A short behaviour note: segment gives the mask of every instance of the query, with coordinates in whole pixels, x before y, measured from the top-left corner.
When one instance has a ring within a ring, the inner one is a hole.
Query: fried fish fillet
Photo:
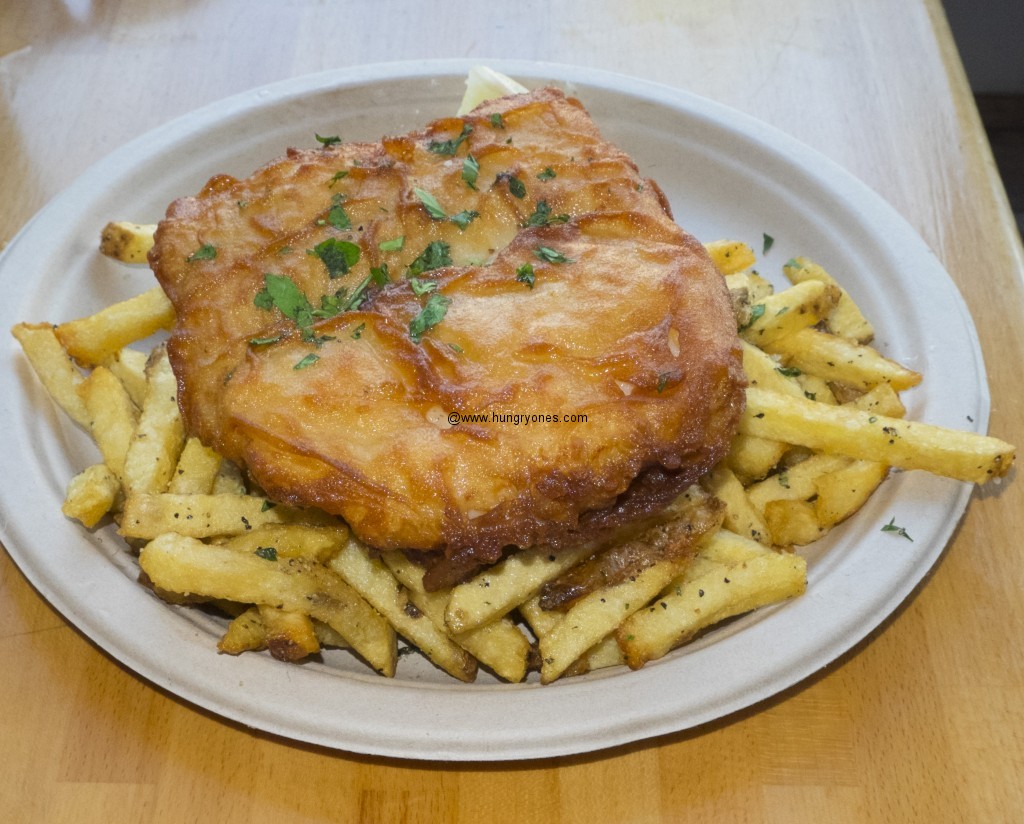
[[[178,315],[167,349],[179,384],[179,400],[189,432],[243,466],[273,500],[321,508],[344,518],[357,536],[373,547],[442,551],[450,561],[493,561],[507,545],[559,547],[660,510],[725,455],[744,402],[741,360],[728,291],[699,242],[676,225],[664,196],[627,155],[603,139],[580,103],[551,88],[485,103],[464,117],[440,119],[420,131],[371,143],[324,142],[323,149],[294,150],[243,180],[217,176],[196,196],[174,201],[158,229],[149,262]]]

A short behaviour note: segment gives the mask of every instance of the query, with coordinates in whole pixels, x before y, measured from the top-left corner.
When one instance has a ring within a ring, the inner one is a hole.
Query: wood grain
[[[936,570],[872,637],[824,671],[766,703],[695,731],[587,756],[505,765],[430,764],[354,756],[288,742],[222,721],[150,686],[93,646],[40,598],[4,553],[0,553],[0,736],[5,757],[0,776],[0,821],[434,822],[717,821],[1009,821],[1023,808],[1024,720],[1020,700],[1024,683],[1024,562],[1018,548],[1024,514],[1024,488],[1013,478],[977,494]],[[1010,442],[1024,443],[1024,413],[1017,398],[1024,343],[1024,252],[938,0],[778,0],[676,0],[524,2],[484,13],[484,4],[412,4],[392,0],[325,2],[46,0],[0,6],[0,147],[0,242],[6,242],[40,207],[90,164],[148,129],[204,104],[257,85],[326,68],[392,60],[459,56],[546,60],[623,72],[694,91],[772,123],[834,159],[878,191],[919,231],[955,279],[977,322],[992,389],[991,430]]]

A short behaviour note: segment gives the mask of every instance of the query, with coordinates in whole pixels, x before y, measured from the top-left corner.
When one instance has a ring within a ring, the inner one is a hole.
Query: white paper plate
[[[0,374],[0,417],[5,437],[4,472],[0,473],[0,538],[42,596],[114,658],[177,696],[244,724],[290,738],[356,752],[420,759],[507,760],[580,753],[694,727],[756,703],[798,682],[851,648],[889,615],[928,572],[952,533],[969,499],[970,487],[919,473],[897,473],[855,519],[809,551],[809,588],[801,599],[739,619],[638,672],[615,669],[550,685],[458,684],[416,656],[404,657],[395,680],[381,679],[343,652],[326,653],[323,662],[288,667],[262,654],[219,656],[214,647],[221,624],[197,610],[169,608],[136,583],[136,565],[109,527],[92,535],[60,515],[67,479],[98,458],[89,440],[53,409],[14,342],[8,338]],[[580,97],[607,137],[626,149],[667,192],[679,223],[703,239],[743,238],[759,249],[763,232],[776,241],[759,266],[762,273],[778,272],[786,258],[803,253],[820,261],[846,285],[879,331],[878,344],[886,353],[929,376],[944,375],[907,394],[910,417],[984,432],[989,404],[980,350],[967,310],[941,265],[905,221],[857,180],[797,141],[744,115],[678,90],[592,70],[544,64],[496,62],[494,66],[532,86],[553,83]],[[3,329],[21,320],[56,321],[77,317],[153,286],[148,270],[107,261],[96,251],[99,229],[111,218],[156,222],[172,198],[196,192],[212,173],[247,174],[291,145],[315,147],[314,132],[362,140],[405,131],[457,110],[469,62],[447,61],[372,66],[299,78],[243,94],[197,111],[132,142],[92,168],[37,215],[0,256]],[[894,516],[914,541],[879,531]]]

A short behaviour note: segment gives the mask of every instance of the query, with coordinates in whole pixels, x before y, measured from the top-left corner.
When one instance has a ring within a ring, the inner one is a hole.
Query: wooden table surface
[[[420,763],[344,754],[252,732],[199,710],[141,680],[75,630],[34,591],[4,551],[0,555],[0,820],[7,822],[178,821],[260,822],[351,821],[569,822],[574,821],[1011,821],[1023,814],[1024,565],[1020,551],[1024,486],[1012,481],[975,496],[956,535],[928,581],[866,642],[818,675],[757,707],[691,732],[589,755],[507,765]],[[537,59],[597,67],[674,85],[725,103],[781,128],[834,159],[886,198],[921,234],[957,282],[978,324],[992,391],[991,432],[1018,444],[1024,442],[1024,420],[1017,383],[1024,354],[1021,243],[938,0],[690,0],[521,1],[504,7],[482,3],[325,2],[229,0],[45,0],[0,4],[0,242],[7,242],[32,215],[88,166],[136,136],[198,106],[261,84],[324,69],[402,59],[449,57]]]

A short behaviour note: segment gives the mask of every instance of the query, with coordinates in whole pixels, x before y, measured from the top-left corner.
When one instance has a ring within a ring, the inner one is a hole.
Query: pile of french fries
[[[507,682],[520,682],[537,669],[542,683],[622,663],[634,669],[662,656],[727,618],[800,595],[806,587],[806,562],[793,548],[818,540],[859,509],[894,467],[923,470],[978,484],[1008,471],[1014,459],[1014,447],[995,438],[906,421],[899,392],[917,384],[922,376],[884,357],[870,345],[874,332],[850,296],[819,264],[797,257],[783,267],[791,286],[778,291],[754,271],[755,254],[744,242],[723,241],[706,245],[733,296],[748,383],[746,409],[729,456],[679,502],[712,495],[725,503],[722,523],[691,553],[654,563],[632,578],[581,597],[562,611],[542,609],[539,594],[544,586],[608,547],[596,542],[556,553],[544,547],[519,550],[467,582],[446,591],[426,592],[422,569],[400,552],[376,552],[361,544],[342,522],[323,513],[275,504],[246,482],[240,470],[185,433],[175,395],[177,386],[163,345],[144,353],[132,346],[173,325],[174,310],[159,287],[85,318],[58,324],[20,324],[12,331],[53,400],[95,440],[100,459],[70,481],[62,511],[91,530],[111,518],[138,557],[141,580],[173,605],[207,604],[224,611],[226,626],[218,648],[228,654],[261,649],[284,661],[300,661],[328,647],[348,648],[381,675],[395,676],[401,639],[454,678],[472,682],[480,665]],[[152,242],[152,226],[112,223],[103,233],[102,251],[128,263],[141,261]]]

